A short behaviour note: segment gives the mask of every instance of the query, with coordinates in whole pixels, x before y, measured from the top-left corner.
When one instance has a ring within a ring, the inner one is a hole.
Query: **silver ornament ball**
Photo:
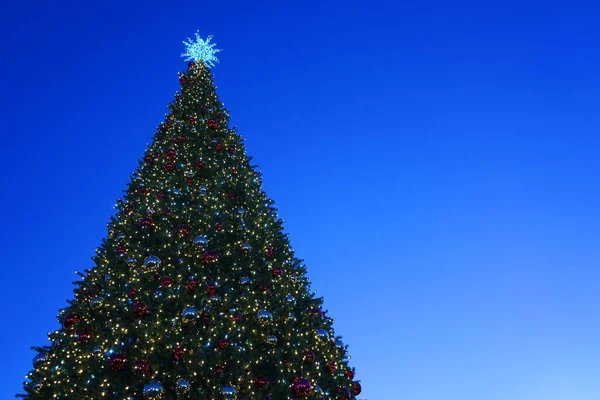
[[[164,399],[164,389],[161,383],[154,381],[156,382],[151,382],[144,386],[143,391],[143,396],[145,400],[149,400]]]
[[[194,245],[199,248],[204,249],[208,244],[208,238],[205,236],[207,235],[203,235],[199,236],[194,239]]]
[[[234,387],[227,385],[222,388],[221,393],[224,395],[225,399],[236,399],[237,397],[237,391]]]
[[[156,256],[152,255],[147,257],[146,257],[143,263],[144,267],[145,267],[150,270],[153,270],[159,267],[161,263],[161,260]]]
[[[198,317],[198,312],[196,308],[192,306],[188,306],[182,311],[181,315],[185,323],[186,322],[190,322],[194,320]]]
[[[329,338],[329,332],[326,330],[321,328],[316,331],[316,335],[319,340],[324,341],[328,340]]]
[[[176,389],[177,393],[181,395],[189,393],[191,389],[191,384],[187,381],[183,379],[179,379],[176,384]]]
[[[272,313],[266,310],[260,310],[258,313],[258,319],[261,324],[265,324],[270,322],[273,320],[273,316]]]
[[[33,359],[33,365],[36,369],[48,360],[47,354],[43,352],[39,352]]]

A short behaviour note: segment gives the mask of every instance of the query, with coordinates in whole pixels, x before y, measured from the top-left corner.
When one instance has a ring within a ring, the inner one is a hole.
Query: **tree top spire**
[[[206,40],[202,39],[197,31],[195,34],[195,39],[188,38],[187,41],[182,41],[186,47],[186,51],[180,55],[185,58],[186,61],[202,61],[213,68],[219,61],[215,54],[223,50],[214,48],[217,43],[210,43],[213,35],[209,35]]]

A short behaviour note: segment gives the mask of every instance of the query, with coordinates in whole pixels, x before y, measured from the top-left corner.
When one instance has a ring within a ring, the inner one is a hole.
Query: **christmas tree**
[[[294,255],[273,203],[261,188],[261,177],[246,153],[241,137],[229,124],[229,114],[217,97],[210,68],[217,62],[215,44],[197,37],[186,42],[188,69],[179,75],[181,90],[169,105],[169,113],[156,131],[108,225],[108,235],[96,252],[93,267],[82,272],[74,290],[75,296],[58,315],[61,328],[49,334],[50,346],[33,348],[37,351],[21,397],[33,399],[352,399],[361,392],[360,382],[354,381],[354,370],[348,366],[347,348],[332,328],[333,321],[322,308],[322,298],[314,297],[303,263]]]

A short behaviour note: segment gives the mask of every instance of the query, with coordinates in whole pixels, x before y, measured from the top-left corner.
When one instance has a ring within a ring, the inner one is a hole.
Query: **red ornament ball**
[[[136,318],[141,318],[149,314],[149,310],[147,306],[142,302],[140,301],[135,301],[133,305],[133,311]]]
[[[223,147],[222,143],[218,143],[215,145],[215,149],[218,151],[220,151]]]
[[[353,373],[355,372],[350,369],[348,369],[344,371],[344,375],[346,379],[350,380],[354,379],[355,374]]]
[[[188,139],[187,136],[181,136],[180,139],[180,141],[185,143],[185,141],[186,143]]]
[[[183,76],[179,78],[180,85],[181,83],[182,85],[186,83],[186,81],[185,76],[184,78]]]
[[[308,398],[312,391],[312,386],[311,382],[307,379],[302,377],[297,377],[292,383],[291,387],[293,392],[295,396],[303,398]]]
[[[90,340],[92,336],[92,332],[88,329],[83,329],[77,333],[77,341],[82,344],[85,343],[86,343]]]
[[[270,383],[270,381],[267,377],[263,376],[258,376],[253,379],[253,383],[255,387],[259,390],[266,390]]]
[[[72,330],[75,326],[75,325],[81,321],[81,317],[77,314],[75,313],[71,313],[73,314],[68,314],[64,319],[63,324],[64,328],[68,330]]]
[[[345,388],[338,388],[338,394],[337,398],[340,400],[351,400],[352,395],[349,389]]]
[[[145,375],[149,375],[152,373],[152,369],[150,364],[149,361],[145,360],[139,360],[137,361],[136,361],[133,367],[134,371]]]
[[[132,288],[128,290],[128,296],[132,298],[136,296],[137,294],[137,289],[133,288]]]
[[[197,123],[197,121],[195,117],[191,116],[188,118],[188,122],[193,125]]]
[[[219,349],[223,350],[232,344],[232,342],[230,339],[226,338],[222,339],[221,339],[218,344]]]
[[[228,152],[231,154],[236,154],[237,152],[237,148],[233,146],[231,146],[228,148]]]
[[[334,372],[336,370],[337,366],[335,362],[328,362],[326,365],[327,369],[331,372]]]
[[[221,231],[223,227],[223,225],[220,221],[218,224],[217,222],[216,229],[217,231]]]
[[[144,157],[144,161],[147,163],[149,163],[153,161],[154,160],[153,156],[149,155],[147,155]]]
[[[213,375],[220,373],[223,373],[225,371],[225,367],[222,365],[218,365],[213,368]]]
[[[143,217],[139,222],[139,227],[142,229],[149,229],[154,226],[154,221],[152,218],[148,217]]]
[[[202,260],[205,263],[213,263],[217,261],[218,259],[218,254],[212,251],[208,251],[204,253]]]
[[[270,287],[270,283],[267,281],[262,284],[260,288],[263,293],[267,293],[269,291]]]
[[[312,308],[314,309],[311,309],[311,316],[314,318],[323,318],[323,313],[320,309],[316,308]]]
[[[128,360],[127,356],[125,354],[121,353],[117,353],[112,356],[109,363],[110,368],[115,371],[124,371],[126,367]]]
[[[115,255],[120,258],[126,257],[127,251],[124,247],[120,247],[115,250]]]
[[[215,285],[209,285],[206,287],[206,291],[209,296],[215,296],[217,293],[217,289]]]
[[[199,280],[193,279],[191,281],[190,279],[186,285],[186,286],[188,289],[193,291],[194,290],[198,287],[200,283]]]
[[[170,277],[162,277],[160,283],[162,287],[171,287],[174,283],[174,279]]]
[[[269,258],[273,256],[277,251],[277,248],[275,247],[270,247],[265,250],[266,257],[267,256]]]
[[[182,361],[184,357],[185,353],[185,349],[183,347],[179,346],[180,347],[176,347],[173,351],[173,360],[176,361]]]
[[[281,267],[277,266],[272,269],[272,276],[276,278],[276,277],[280,277],[283,276],[284,272],[284,269]]]
[[[352,390],[352,393],[356,396],[358,396],[362,391],[362,387],[360,383],[358,382],[352,382],[351,386]]]
[[[304,353],[304,358],[307,362],[312,363],[315,361],[316,357],[316,355],[314,351],[310,350],[306,350]]]
[[[207,126],[210,128],[216,128],[218,125],[216,119],[212,118],[207,120]]]
[[[164,169],[168,172],[172,172],[175,168],[175,164],[172,162],[168,162],[164,164]]]
[[[190,232],[190,227],[187,225],[181,225],[176,229],[176,233],[181,237],[184,237],[189,236]]]
[[[196,168],[201,171],[204,170],[203,160],[202,162],[201,160],[196,163]]]
[[[165,154],[166,159],[170,160],[174,160],[177,156],[177,152],[176,150],[171,148],[172,149],[168,149]]]
[[[192,61],[191,60],[188,64],[188,68],[194,68],[196,65],[196,63]]]
[[[236,312],[238,313],[233,314],[233,320],[237,322],[242,321],[243,317],[243,316],[240,312]]]

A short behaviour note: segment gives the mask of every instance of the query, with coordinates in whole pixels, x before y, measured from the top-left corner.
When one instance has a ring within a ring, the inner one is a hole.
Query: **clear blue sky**
[[[177,72],[184,69],[182,41],[199,29],[203,35],[214,34],[222,62],[214,70],[219,93],[264,176],[265,190],[277,203],[298,256],[306,260],[309,275],[350,349],[367,400],[597,400],[600,396],[600,208],[600,113],[600,6],[570,1],[458,1],[396,2],[389,0],[353,1],[242,1],[176,2],[176,1],[10,2],[0,14],[2,155],[0,208],[3,287],[0,293],[3,315],[0,398],[11,398],[31,365],[30,345],[46,343],[46,333],[58,326],[54,315],[72,295],[73,270],[89,268],[112,209],[178,85]]]

